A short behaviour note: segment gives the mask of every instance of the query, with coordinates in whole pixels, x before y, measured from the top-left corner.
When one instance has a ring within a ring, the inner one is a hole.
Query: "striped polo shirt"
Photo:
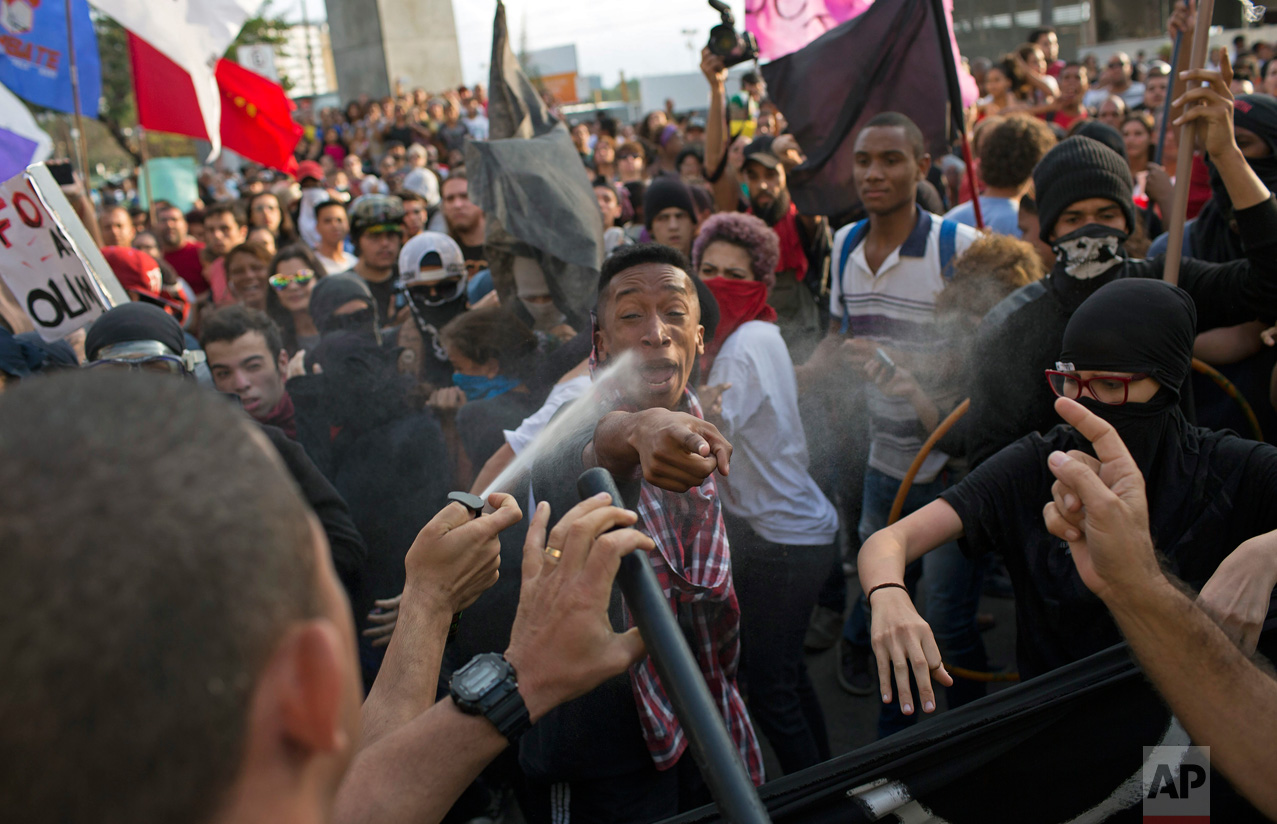
[[[849,336],[867,338],[905,352],[928,353],[943,351],[949,345],[934,322],[934,301],[946,282],[941,270],[941,218],[918,207],[916,226],[903,244],[886,258],[875,274],[866,263],[863,245],[864,233],[853,239],[854,224],[839,229],[834,238],[830,312],[839,321],[846,319]],[[866,382],[871,438],[869,466],[894,478],[902,480],[928,435],[907,399],[887,397],[874,384]],[[942,410],[953,407],[959,399],[961,387],[924,382],[922,388]],[[935,479],[950,456],[934,449],[915,478],[921,484]],[[954,256],[960,255],[979,235],[976,229],[959,224],[954,241]],[[849,251],[843,248],[849,243],[856,243]]]

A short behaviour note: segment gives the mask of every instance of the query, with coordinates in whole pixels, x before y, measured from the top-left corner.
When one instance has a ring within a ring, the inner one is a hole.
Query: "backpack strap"
[[[840,282],[845,271],[851,252],[864,241],[870,228],[868,218],[852,225],[840,251],[838,274]],[[844,307],[844,313],[839,334],[846,335],[850,328],[850,321]]]
[[[952,264],[956,251],[956,240],[958,223],[944,218],[942,222],[939,239],[939,259],[942,277],[947,281],[952,280],[954,273]]]

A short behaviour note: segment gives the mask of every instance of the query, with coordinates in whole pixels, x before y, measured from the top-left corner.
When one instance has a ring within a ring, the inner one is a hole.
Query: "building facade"
[[[421,87],[434,90],[459,86],[463,81],[460,55],[451,0],[325,0],[338,92],[346,101],[364,93],[379,98],[389,94],[399,85],[406,89]]]
[[[1166,24],[1175,0],[954,0],[954,28],[962,53],[969,58],[980,56],[994,58],[1011,51],[1023,43],[1030,31],[1042,25],[1045,10],[1049,10],[1052,25],[1057,29],[1062,55],[1068,57],[1111,41],[1164,37]],[[1213,24],[1228,29],[1242,25],[1240,3],[1230,2],[1216,4]]]

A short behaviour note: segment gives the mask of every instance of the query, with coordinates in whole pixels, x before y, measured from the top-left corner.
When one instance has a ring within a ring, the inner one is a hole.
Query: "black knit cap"
[[[175,318],[164,310],[152,304],[141,302],[133,302],[112,308],[95,321],[88,331],[85,341],[85,351],[88,361],[96,360],[98,352],[104,347],[120,343],[138,341],[157,341],[169,349],[173,355],[180,356],[186,348],[184,334],[181,326]]]
[[[646,227],[650,230],[654,219],[664,209],[674,207],[684,210],[695,224],[697,217],[693,197],[688,186],[678,177],[673,175],[657,175],[648,186],[644,198],[644,214]]]
[[[1072,204],[1090,198],[1104,198],[1114,201],[1124,212],[1128,232],[1134,228],[1133,180],[1128,165],[1116,152],[1091,137],[1074,136],[1056,145],[1043,158],[1033,173],[1040,224],[1040,238],[1048,243],[1060,215]]]

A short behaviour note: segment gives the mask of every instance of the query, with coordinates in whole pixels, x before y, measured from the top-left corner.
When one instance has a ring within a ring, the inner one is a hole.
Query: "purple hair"
[[[692,251],[692,262],[694,271],[698,271],[705,251],[713,242],[721,241],[737,246],[749,252],[754,279],[764,283],[770,291],[775,282],[775,272],[779,259],[779,242],[776,234],[761,218],[741,213],[726,212],[713,215],[703,225],[694,243]]]

